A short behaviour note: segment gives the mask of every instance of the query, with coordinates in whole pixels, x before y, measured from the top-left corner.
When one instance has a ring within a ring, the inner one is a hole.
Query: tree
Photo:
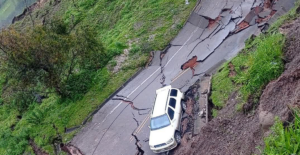
[[[60,20],[54,20],[47,23],[44,26],[38,25],[23,32],[20,32],[12,28],[4,29],[0,34],[0,74],[5,74],[7,79],[14,81],[14,87],[23,89],[22,91],[42,85],[48,88],[52,88],[60,95],[68,95],[62,88],[71,75],[75,73],[77,74],[83,71],[92,71],[103,68],[108,63],[109,59],[101,42],[97,39],[94,31],[88,27],[82,27],[75,30],[71,33],[67,31],[67,26]]]

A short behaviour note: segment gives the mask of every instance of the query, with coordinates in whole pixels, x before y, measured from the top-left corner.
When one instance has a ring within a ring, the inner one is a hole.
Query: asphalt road
[[[167,85],[171,85],[174,87],[179,88],[184,92],[205,73],[210,73],[224,62],[230,59],[243,49],[245,40],[254,34],[258,34],[265,27],[262,23],[259,24],[252,21],[258,16],[248,15],[255,6],[262,6],[262,1],[258,0],[203,0],[192,13],[186,24],[175,39],[170,43],[171,45],[162,59],[160,59],[160,53],[156,53],[151,66],[145,69],[124,88],[117,94],[129,98],[125,100],[132,101],[135,108],[142,109],[137,111],[129,103],[118,100],[110,100],[96,113],[91,121],[74,138],[71,143],[79,148],[85,155],[132,155],[137,154],[137,139],[139,145],[146,155],[150,155],[154,154],[150,149],[148,144],[149,130],[149,113],[154,103],[155,97],[155,90]],[[201,63],[194,67],[194,76],[192,69],[181,70],[181,66],[194,56],[197,56],[197,60]],[[248,27],[242,30],[239,29],[239,24],[244,21],[248,21]],[[208,18],[214,19],[220,17],[215,23],[209,22]],[[283,5],[294,0],[289,0]],[[132,132],[137,138],[132,137]],[[281,15],[286,11],[280,11]],[[116,96],[113,98],[120,98],[120,96]],[[285,8],[285,10],[289,10],[291,8]]]

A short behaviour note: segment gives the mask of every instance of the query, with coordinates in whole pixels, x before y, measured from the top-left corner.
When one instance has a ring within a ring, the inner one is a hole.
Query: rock
[[[202,94],[207,94],[208,92],[208,90],[206,88],[203,93],[202,91]]]
[[[274,117],[274,116],[271,112],[265,111],[261,111],[259,114],[259,120],[260,124],[264,130],[268,130],[274,123],[275,122]]]

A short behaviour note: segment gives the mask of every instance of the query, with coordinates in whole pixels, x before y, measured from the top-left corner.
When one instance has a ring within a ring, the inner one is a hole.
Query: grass
[[[272,24],[268,31],[266,35],[262,34],[258,37],[254,38],[254,40],[247,40],[246,45],[243,51],[230,61],[222,65],[217,73],[213,76],[212,81],[212,93],[211,98],[213,103],[217,109],[224,107],[231,93],[238,90],[238,98],[240,98],[240,104],[237,105],[237,110],[241,110],[244,104],[250,99],[254,102],[257,103],[264,87],[268,82],[276,78],[283,72],[284,68],[282,60],[282,49],[284,45],[285,37],[279,34],[279,27],[283,24],[290,21],[295,19],[300,16],[296,12],[297,7],[300,5],[300,1],[296,1],[295,7],[291,9],[288,13],[280,17],[276,22]],[[230,70],[229,63],[231,63],[234,67],[234,71],[236,72],[236,76],[232,77],[229,77]]]
[[[281,121],[277,118],[276,122],[272,128],[272,132],[269,136],[264,139],[265,144],[265,148],[264,149],[263,154],[268,155],[295,155],[300,154],[300,140],[299,142],[300,136],[300,120],[299,113],[296,113],[294,123],[289,125],[286,129],[283,125]]]
[[[213,118],[217,117],[218,113],[218,110],[214,109],[212,109],[212,114]]]
[[[243,51],[230,61],[222,65],[217,73],[213,76],[212,81],[212,92],[211,99],[216,108],[220,109],[225,106],[227,101],[229,97],[232,92],[238,91],[238,97],[241,103],[236,106],[236,110],[241,110],[244,104],[249,101],[249,98],[253,102],[257,103],[264,87],[268,82],[276,78],[283,72],[284,68],[282,60],[282,49],[284,45],[285,37],[279,34],[279,27],[283,24],[290,21],[295,19],[300,16],[296,12],[297,7],[300,5],[300,1],[296,1],[295,7],[291,9],[288,13],[282,16],[274,23],[270,27],[267,34],[262,34],[252,40],[251,39],[247,40],[246,45]],[[229,77],[230,70],[229,63],[231,63],[234,67],[234,71],[236,72],[236,76],[232,77]]]
[[[53,141],[60,133],[63,142],[69,142],[79,129],[70,133],[65,133],[64,129],[80,125],[85,118],[100,105],[128,79],[135,74],[138,69],[146,64],[148,57],[148,52],[154,50],[162,50],[178,32],[184,23],[197,0],[191,0],[189,5],[185,5],[185,1],[180,1],[164,0],[160,1],[150,0],[141,1],[135,0],[117,1],[99,0],[76,0],[74,5],[72,0],[64,0],[56,6],[52,6],[53,1],[51,0],[40,9],[34,11],[33,15],[37,24],[41,23],[45,15],[49,18],[53,18],[62,17],[70,27],[87,26],[94,28],[97,32],[97,38],[101,40],[108,51],[113,55],[122,53],[124,49],[129,49],[129,57],[124,63],[120,71],[115,73],[105,68],[97,72],[95,77],[92,81],[92,88],[85,94],[82,97],[71,100],[64,100],[55,94],[50,94],[48,98],[44,100],[42,104],[35,103],[31,104],[27,111],[20,113],[8,104],[0,105],[0,154],[9,155],[28,153],[34,154],[28,143],[28,139],[33,139],[37,145],[50,154],[54,154]],[[25,27],[30,27],[32,23],[28,16],[23,20],[16,23],[13,26],[21,30]],[[109,64],[111,66],[116,66],[116,60],[112,59]],[[0,90],[2,90],[2,82],[0,79]],[[54,129],[53,124],[58,128],[58,132]]]
[[[258,37],[251,41],[248,41],[245,49],[229,62],[225,63],[221,68],[219,72],[215,74],[212,80],[212,93],[211,97],[212,101],[217,108],[221,108],[226,105],[227,100],[232,92],[237,91],[242,100],[242,104],[246,103],[250,96],[255,98],[259,97],[261,91],[266,84],[270,81],[278,77],[283,71],[284,66],[282,60],[282,50],[284,43],[284,37],[280,34],[276,33]],[[231,63],[234,67],[235,76],[229,76],[230,69],[228,64]]]
[[[93,27],[97,30],[99,39],[109,48],[116,48],[116,43],[120,43],[129,47],[129,41],[132,46],[135,46],[141,48],[143,52],[148,52],[154,50],[162,50],[178,32],[180,30],[188,16],[192,8],[195,6],[196,0],[191,0],[189,5],[186,5],[184,1],[160,0],[162,1],[150,0],[141,1],[137,0],[116,1],[102,0],[77,0],[74,5],[73,0],[63,0],[55,9],[55,11],[50,11],[51,7],[47,7],[51,3],[47,3],[44,10],[38,10],[33,13],[33,16],[37,16],[41,22],[43,15],[62,17],[66,23],[68,23],[71,27],[75,25],[77,26],[81,25]],[[30,26],[30,21],[28,16],[26,20],[16,23],[17,28],[26,25]]]
[[[57,95],[52,95],[47,99],[41,105],[36,103],[31,105],[31,106],[27,112],[22,114],[22,119],[18,121],[17,117],[19,114],[17,110],[14,110],[7,106],[0,107],[0,125],[1,123],[0,132],[1,142],[5,142],[10,138],[13,142],[16,139],[26,140],[27,137],[31,137],[40,146],[46,151],[52,154],[53,153],[52,140],[57,137],[57,133],[53,127],[53,123],[58,128],[59,134],[61,134],[63,138],[63,142],[69,142],[76,132],[73,132],[68,134],[64,133],[64,129],[80,125],[88,114],[89,114],[97,107],[111,94],[121,85],[137,71],[137,69],[128,70],[120,71],[120,72],[112,76],[108,71],[107,74],[111,79],[103,86],[100,81],[94,85],[94,87],[80,100],[74,102],[70,101],[62,101]],[[11,145],[7,146],[0,145],[0,148],[11,148],[4,151],[0,149],[0,154],[21,154],[28,145],[20,146],[16,144],[17,149],[11,149],[15,146]],[[15,125],[14,131],[10,130],[11,125]],[[30,131],[23,135],[18,134],[25,131]],[[4,136],[7,135],[13,135],[9,138]]]
[[[278,19],[270,28],[266,35],[261,35],[253,40],[247,40],[245,49],[230,61],[225,63],[213,77],[212,82],[212,92],[211,99],[216,108],[213,111],[213,116],[217,115],[217,109],[220,109],[225,106],[232,92],[238,92],[238,96],[237,98],[240,103],[235,107],[238,111],[242,110],[244,103],[249,102],[258,103],[262,91],[269,82],[277,78],[284,70],[284,65],[282,60],[283,54],[282,48],[283,49],[285,41],[285,36],[279,34],[279,28],[282,24],[295,19],[300,15],[296,13],[296,9],[300,4],[297,0],[296,6],[286,14]],[[275,124],[272,128],[272,133],[264,139],[265,147],[261,154],[271,155],[300,154],[300,120],[299,113],[296,112],[295,121],[285,128],[282,123],[278,118]],[[230,71],[229,62],[234,66],[235,76],[229,76]]]

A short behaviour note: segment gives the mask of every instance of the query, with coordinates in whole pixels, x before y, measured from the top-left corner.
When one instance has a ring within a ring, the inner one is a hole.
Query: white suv
[[[165,87],[157,90],[156,93],[156,100],[154,106],[152,110],[150,125],[150,134],[149,141],[150,149],[155,153],[159,153],[168,151],[176,147],[180,143],[181,139],[180,131],[181,125],[181,119],[183,111],[186,107],[185,103],[181,102],[184,98],[184,94],[178,89],[172,88],[170,85]]]

